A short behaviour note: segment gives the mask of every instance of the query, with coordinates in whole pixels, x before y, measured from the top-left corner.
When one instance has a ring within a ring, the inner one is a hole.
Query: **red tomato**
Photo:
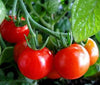
[[[95,64],[98,59],[99,55],[99,51],[97,46],[94,40],[93,40],[89,38],[85,46],[85,47],[88,52],[90,56],[90,65],[91,65]]]
[[[5,40],[11,43],[16,43],[20,41],[25,40],[25,36],[24,35],[28,36],[29,32],[28,26],[26,25],[25,25],[21,27],[16,27],[16,26],[13,21],[11,16],[10,15],[11,21],[8,21],[5,19],[0,26],[1,34],[4,40]],[[22,20],[24,20],[23,17]]]
[[[17,62],[20,54],[24,51],[27,46],[27,44],[26,40],[24,40],[18,43],[14,46],[14,60]]]
[[[72,45],[59,51],[58,52],[55,56],[55,58],[54,62],[56,70],[60,75],[61,76],[66,79],[76,79],[82,76],[86,73],[88,69],[90,64],[90,60],[89,55],[85,48],[78,44],[72,44]]]
[[[53,67],[49,74],[47,76],[48,78],[53,79],[57,79],[61,77],[57,72],[54,67]]]
[[[40,50],[34,50],[30,48],[27,47],[21,54],[18,60],[18,65],[19,69],[23,75],[31,79],[35,79],[34,80],[43,78],[44,77],[49,73],[52,67],[53,60],[53,56],[51,52],[46,47]]]

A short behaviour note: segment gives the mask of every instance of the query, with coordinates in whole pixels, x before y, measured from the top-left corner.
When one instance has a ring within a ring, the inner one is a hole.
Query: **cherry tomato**
[[[54,66],[54,57],[53,58],[53,65],[51,70],[47,76],[47,78],[52,79],[57,79],[61,77],[57,72]],[[55,55],[53,51],[51,51],[53,55],[54,56]]]
[[[24,51],[27,46],[27,44],[26,40],[24,40],[22,41],[17,43],[14,47],[14,60],[17,62],[20,54]]]
[[[43,78],[44,77],[49,73],[52,67],[53,60],[53,56],[50,50],[46,48],[46,47],[40,50],[34,50],[28,47],[21,53],[21,54],[18,60],[18,65],[19,69],[23,75],[31,79],[35,79],[34,80]]]
[[[95,64],[98,59],[99,55],[99,51],[97,46],[95,42],[95,41],[90,38],[88,38],[88,40],[85,46],[85,47],[88,52],[90,56],[90,65],[91,65]]]
[[[47,76],[48,78],[53,79],[57,79],[61,77],[57,72],[53,66],[52,69],[48,75]]]
[[[72,45],[66,48],[62,49],[56,53],[58,54],[55,55],[55,59],[54,62],[56,71],[61,75],[59,76],[61,76],[66,79],[76,79],[82,76],[86,73],[88,69],[90,64],[90,60],[89,55],[85,48],[78,44],[72,44]]]
[[[13,21],[12,17],[10,16],[8,16],[12,19],[9,21],[8,21],[5,19],[0,26],[1,34],[4,40],[5,40],[11,43],[16,43],[20,41],[25,40],[25,36],[24,35],[28,36],[29,32],[28,26],[26,25],[19,27],[17,27]],[[21,19],[24,20],[24,18]],[[15,17],[15,19],[16,19],[16,18]]]

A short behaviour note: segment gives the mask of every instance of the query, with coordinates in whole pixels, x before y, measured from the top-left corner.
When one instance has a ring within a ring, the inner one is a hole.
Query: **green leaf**
[[[2,1],[3,0],[0,0],[0,25],[4,19],[6,14],[6,10],[4,5]]]
[[[49,14],[50,13],[51,14],[57,12],[58,8],[59,8],[59,4],[58,0],[46,0],[45,5],[45,7]]]
[[[5,80],[5,75],[3,71],[3,70],[0,69],[0,81],[3,80]]]
[[[65,32],[70,30],[71,26],[69,19],[66,17],[63,18],[65,19],[61,19],[57,25],[56,28],[60,28],[58,29],[62,32]]]
[[[100,31],[100,0],[75,0],[75,1],[72,7],[72,31],[74,38],[76,42],[79,42],[86,39],[91,36],[95,34],[99,31]]]
[[[96,34],[95,35],[95,36],[99,43],[100,43],[100,31]]]
[[[6,47],[3,51],[0,58],[0,64],[9,62],[13,61],[13,47]]]
[[[97,73],[99,71],[96,69],[96,65],[92,65],[94,66],[90,66],[88,70],[84,76],[84,77],[88,77],[93,75]]]
[[[7,75],[7,79],[11,80],[12,79],[14,78],[14,73],[13,72],[9,72]]]

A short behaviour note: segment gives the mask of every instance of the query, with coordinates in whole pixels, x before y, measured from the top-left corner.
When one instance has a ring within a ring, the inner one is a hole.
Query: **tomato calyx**
[[[16,27],[22,27],[26,25],[27,24],[24,17],[17,16],[19,17],[13,16],[6,16],[5,20],[9,21],[13,21]]]

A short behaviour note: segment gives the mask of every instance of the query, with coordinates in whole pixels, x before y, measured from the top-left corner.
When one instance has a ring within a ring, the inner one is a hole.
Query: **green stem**
[[[32,6],[32,4],[27,3],[27,4],[34,14],[39,18],[43,25],[50,29],[51,29],[51,25],[44,20],[34,9]]]
[[[26,35],[24,35],[28,46],[29,47],[31,48],[31,46],[29,42],[28,43],[28,39]]]
[[[35,40],[36,36],[33,30],[32,29],[29,19],[29,15],[30,16],[23,2],[23,0],[19,0],[20,3],[23,11],[24,11],[26,20],[27,22],[28,28],[29,26],[30,33],[32,36],[32,46],[33,44],[32,48],[35,49],[36,49],[36,47]]]
[[[31,47],[35,50],[36,49],[36,45],[35,41],[36,35],[32,29],[32,28],[29,21],[28,17],[26,17],[27,24],[29,28],[30,32],[30,33],[32,36],[31,40],[32,38],[32,46]]]
[[[55,15],[51,14],[51,22],[52,26],[51,24],[51,29],[54,30],[54,25],[56,24],[52,23],[54,20],[54,16]]]
[[[47,34],[49,34],[57,38],[59,38],[59,37],[56,32],[53,31],[48,29],[41,25],[36,22],[30,17],[30,21],[33,23],[34,23],[35,26],[38,26],[36,28],[46,33]]]
[[[17,1],[19,0],[14,0],[12,11],[12,16],[15,16],[16,15],[16,11]]]
[[[49,40],[49,37],[48,37],[40,49],[43,49],[47,44]]]
[[[63,47],[67,47],[66,38],[62,36],[64,35],[61,34],[61,41],[63,42],[61,42],[63,46]]]
[[[26,8],[24,2],[23,4],[23,0],[19,0],[21,6],[23,11],[24,11],[25,14],[27,18],[28,16],[30,20],[36,27],[37,25],[37,29],[38,29],[48,34],[50,34],[55,37],[58,38],[59,38],[59,37],[56,32],[50,30],[43,26],[39,24],[35,21],[34,21],[30,15],[29,14]],[[30,31],[32,32],[32,28]]]
[[[51,25],[46,22],[42,17],[39,17],[39,18],[43,25],[50,29],[51,29]]]
[[[6,49],[6,45],[2,38],[1,33],[0,35],[0,43],[4,50],[5,47]]]
[[[28,16],[29,18],[29,14],[27,10],[23,1],[24,0],[19,0],[21,6],[23,11],[24,11],[24,12],[27,18]]]

